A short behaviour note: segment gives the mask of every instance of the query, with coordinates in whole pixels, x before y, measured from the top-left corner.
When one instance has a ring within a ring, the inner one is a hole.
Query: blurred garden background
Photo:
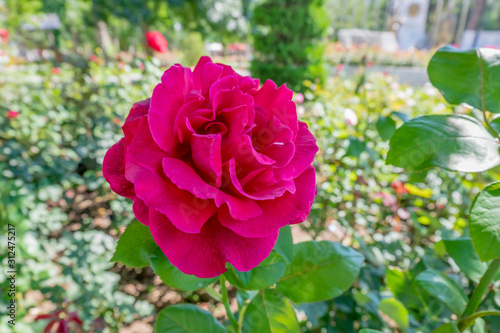
[[[302,332],[358,332],[362,327],[392,332],[429,332],[454,315],[448,309],[411,281],[426,268],[436,269],[467,290],[486,270],[476,257],[465,266],[452,254],[455,249],[471,246],[467,238],[466,217],[474,195],[489,182],[500,179],[495,170],[479,174],[454,173],[437,168],[414,174],[384,163],[392,134],[406,121],[420,115],[475,112],[466,105],[451,107],[428,81],[426,67],[435,49],[447,43],[459,48],[500,47],[500,2],[493,0],[29,0],[0,0],[0,233],[2,268],[0,272],[0,332],[42,332],[53,318],[69,322],[69,332],[152,332],[156,312],[172,304],[188,302],[210,311],[222,322],[227,320],[223,305],[204,291],[184,292],[168,286],[149,267],[136,269],[110,262],[118,237],[134,219],[129,201],[112,193],[101,172],[104,152],[120,138],[123,123],[133,103],[148,97],[164,70],[176,62],[192,67],[203,54],[233,67],[238,73],[282,83],[294,90],[299,117],[308,123],[320,146],[315,162],[318,194],[307,222],[292,227],[294,242],[313,239],[335,241],[359,250],[366,259],[356,284],[341,296],[329,301],[297,305]],[[17,299],[18,307],[16,326],[8,325],[7,304],[6,240],[8,223],[16,226]],[[492,332],[500,332],[500,320],[490,316],[473,330],[481,333],[488,324]],[[485,304],[500,310],[500,290],[494,289]],[[235,309],[242,296],[233,289],[229,292]]]

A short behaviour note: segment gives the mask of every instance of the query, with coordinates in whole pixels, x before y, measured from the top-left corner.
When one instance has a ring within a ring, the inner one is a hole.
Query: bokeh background
[[[120,138],[121,127],[133,103],[149,97],[162,72],[175,62],[192,67],[203,54],[234,67],[239,73],[286,84],[294,90],[299,116],[308,123],[320,146],[316,161],[318,194],[308,221],[293,227],[294,242],[313,239],[337,241],[361,251],[366,258],[358,283],[341,296],[329,301],[299,305],[299,318],[303,332],[355,332],[364,327],[412,333],[410,326],[429,332],[448,310],[423,296],[426,306],[422,307],[414,294],[406,293],[404,270],[436,267],[460,283],[468,285],[454,261],[445,255],[443,237],[464,234],[467,210],[475,193],[487,182],[500,178],[493,172],[473,176],[436,170],[413,174],[385,164],[388,142],[398,125],[417,115],[470,111],[465,104],[452,109],[428,82],[426,66],[435,49],[449,42],[462,49],[500,46],[500,2],[493,0],[147,0],[0,0],[0,224],[1,260],[0,332],[42,332],[51,319],[68,320],[70,332],[151,332],[156,312],[169,305],[188,301],[212,312],[220,321],[226,321],[224,307],[204,291],[184,292],[168,287],[149,268],[135,269],[109,262],[118,237],[133,219],[130,202],[111,192],[100,171],[105,151]],[[6,232],[8,223],[16,225],[17,292],[18,308],[16,328],[7,324]],[[380,300],[394,296],[404,305],[380,306]],[[500,294],[496,290],[487,301],[494,307],[500,307]],[[487,323],[500,332],[500,324],[494,317]]]

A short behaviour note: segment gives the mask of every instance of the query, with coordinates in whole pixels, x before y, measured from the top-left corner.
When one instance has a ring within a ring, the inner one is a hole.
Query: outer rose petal
[[[287,192],[282,196],[272,200],[262,201],[258,202],[264,212],[259,216],[244,221],[233,219],[224,208],[218,210],[218,216],[221,224],[238,234],[244,237],[264,237],[272,234],[280,228],[288,224],[297,222],[297,220],[303,221],[309,213],[316,193],[315,182],[315,172],[314,167],[309,166],[301,175],[295,179],[296,190],[295,194]]]
[[[126,164],[129,160],[133,160],[136,163],[150,170],[159,176],[163,176],[161,161],[167,154],[162,150],[158,146],[151,135],[148,122],[147,117],[139,118],[139,123],[137,132],[127,148],[126,157]]]
[[[286,180],[294,178],[300,174],[308,167],[312,164],[315,155],[318,150],[316,143],[316,140],[307,127],[307,123],[299,122],[299,129],[297,137],[295,141],[295,154],[289,163],[285,166],[283,168],[275,169],[275,173],[276,179],[281,179]]]
[[[138,221],[147,226],[149,225],[149,208],[145,205],[144,201],[138,198],[137,197],[134,201],[133,208],[133,212],[136,217]]]
[[[196,233],[200,232],[202,225],[216,212],[216,207],[212,201],[208,200],[200,200],[188,192],[181,190],[168,180],[158,176],[149,170],[134,163],[127,163],[126,177],[133,182],[137,197],[143,200],[146,206],[153,208],[166,215],[173,224],[182,231],[189,233]]]
[[[118,194],[124,197],[131,199],[135,198],[135,194],[133,184],[126,179],[124,173],[124,140],[123,138],[111,147],[107,152],[104,158],[103,165],[103,175],[110,185],[111,189]]]
[[[248,271],[256,266],[269,255],[278,237],[278,230],[267,237],[257,238],[248,238],[242,237],[221,225],[215,215],[204,225],[199,234],[192,234],[184,233],[173,226],[167,218],[154,210],[150,210],[150,227],[153,238],[174,266],[186,274],[192,274],[201,278],[209,278],[217,276],[226,271],[225,264],[229,261],[238,271]]]
[[[185,68],[179,65],[174,65],[167,70],[162,76],[161,83],[156,86],[153,92],[149,113],[149,123],[152,135],[159,147],[171,155],[177,155],[179,142],[174,131],[174,125],[175,119],[179,111],[184,104],[188,93],[192,90],[193,84],[192,74],[189,68]]]
[[[150,103],[151,98],[148,98],[144,100],[133,104],[133,105],[125,121],[125,123],[132,121],[145,115],[148,114]]]
[[[128,115],[122,128],[125,136],[125,142],[128,146],[132,140],[137,130],[140,120],[143,116],[147,115],[149,110],[150,104],[150,97],[148,99],[135,103],[132,107]]]

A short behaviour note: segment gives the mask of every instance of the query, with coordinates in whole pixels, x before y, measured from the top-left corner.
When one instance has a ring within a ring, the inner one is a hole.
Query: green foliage
[[[406,331],[409,327],[409,320],[408,311],[405,307],[403,303],[394,298],[388,298],[382,300],[379,304],[379,310],[393,320],[397,325],[400,330]]]
[[[199,278],[193,275],[184,274],[176,267],[171,264],[168,259],[158,247],[157,249],[150,257],[151,265],[155,273],[161,278],[163,282],[170,286],[181,290],[188,291],[196,290],[207,286],[217,280],[216,278]]]
[[[324,0],[266,0],[256,6],[252,17],[254,53],[250,70],[254,77],[258,77],[262,80],[271,79],[279,85],[287,83],[290,88],[296,90],[303,90],[302,82],[306,80],[324,82],[326,75],[324,64],[324,57],[325,47],[322,40],[325,36],[329,22],[324,9]]]
[[[149,230],[149,228],[137,221],[133,221],[127,228],[125,232],[121,235],[114,254],[110,261],[115,262],[120,262],[126,266],[138,268],[150,265],[149,264],[149,258],[156,249],[158,247],[154,241]]]
[[[498,153],[498,145],[496,140],[477,119],[464,115],[432,115],[415,118],[406,123],[391,137],[391,148],[387,156],[388,163],[414,171],[422,171],[431,167],[436,166],[455,171],[476,172],[484,171],[500,164],[500,157]]]
[[[293,309],[289,301],[277,290],[266,289],[259,292],[251,301],[246,309],[243,324],[243,332],[278,333],[300,333],[301,331]]]
[[[448,239],[443,241],[446,247],[446,250],[449,255],[460,268],[463,273],[468,277],[475,282],[478,282],[479,280],[484,274],[487,268],[486,264],[482,263],[477,255],[474,251],[470,238],[460,238],[456,239]]]
[[[320,301],[336,297],[343,293],[354,281],[357,277],[362,264],[364,260],[363,256],[351,248],[345,247],[337,243],[324,241],[320,242],[305,242],[294,245],[294,257],[291,263],[287,268],[284,275],[279,281],[276,288],[296,303]],[[335,272],[343,272],[339,275]]]
[[[480,110],[472,110],[469,115],[452,115],[426,116],[413,119],[398,129],[391,139],[391,145],[386,162],[418,172],[433,165],[452,170],[470,172],[486,171],[498,165],[500,161],[498,153],[498,133],[495,125],[490,124],[490,112],[496,113],[500,111],[498,98],[500,91],[493,78],[498,70],[499,51],[490,49],[469,50],[464,52],[450,47],[446,47],[439,50],[433,57],[428,68],[430,80],[443,94],[447,101],[453,104],[465,103]],[[435,251],[440,256],[448,254],[468,278],[478,283],[468,297],[460,284],[436,269],[427,269],[419,273],[415,278],[414,283],[433,297],[443,303],[460,319],[455,322],[444,324],[433,332],[462,332],[471,327],[471,332],[486,332],[486,323],[481,317],[498,315],[497,310],[477,310],[488,301],[483,298],[488,294],[490,284],[497,278],[500,266],[498,210],[500,206],[500,182],[494,182],[485,187],[474,199],[469,216],[469,228],[470,238],[447,238],[442,242],[436,244]],[[490,260],[494,260],[488,264],[481,263]]]
[[[470,50],[465,52],[451,46],[445,46],[436,52],[428,66],[429,77],[433,85],[440,90],[447,101],[452,104],[466,103],[478,109],[499,113],[500,111],[500,96],[498,93],[498,83],[497,79],[500,74],[500,53],[498,50],[482,48],[475,50]]]
[[[471,209],[469,218],[470,232],[472,243],[479,257],[482,261],[486,261],[500,258],[500,182],[496,182],[489,185],[482,190],[475,199]]]
[[[155,325],[155,332],[160,333],[197,333],[202,332],[219,333],[223,333],[227,332],[225,328],[208,312],[192,304],[181,304],[179,305],[173,305],[166,308],[159,313]]]
[[[468,299],[462,288],[453,281],[440,272],[432,269],[427,269],[415,278],[415,283],[433,297],[435,297],[448,306],[455,314],[459,315],[463,313],[467,304]]]
[[[247,290],[258,290],[267,288],[274,284],[285,274],[286,262],[279,254],[272,252],[265,260],[256,267],[247,272],[240,272],[230,265],[228,271],[224,274],[230,283],[235,287]]]
[[[282,256],[287,262],[291,262],[293,258],[293,240],[290,226],[286,226],[280,229],[280,230],[278,239],[273,249]]]

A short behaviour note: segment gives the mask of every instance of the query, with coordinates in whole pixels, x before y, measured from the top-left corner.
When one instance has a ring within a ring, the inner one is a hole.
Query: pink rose
[[[171,67],[164,73],[151,98],[134,104],[123,126],[124,137],[109,149],[103,162],[103,174],[114,192],[133,200],[133,209],[137,220],[150,227],[153,238],[171,262],[183,272],[201,277],[213,277],[224,273],[227,261],[241,271],[248,271],[256,266],[269,255],[283,226],[304,221],[310,210],[315,194],[315,170],[311,164],[317,151],[316,141],[305,123],[298,121],[295,104],[292,100],[293,92],[284,85],[278,88],[270,79],[259,89],[259,80],[240,76],[229,66],[213,63],[209,57],[202,57],[193,71],[178,64]]]
[[[19,112],[18,111],[10,110],[8,111],[7,112],[7,118],[9,119],[18,118],[19,114]]]

